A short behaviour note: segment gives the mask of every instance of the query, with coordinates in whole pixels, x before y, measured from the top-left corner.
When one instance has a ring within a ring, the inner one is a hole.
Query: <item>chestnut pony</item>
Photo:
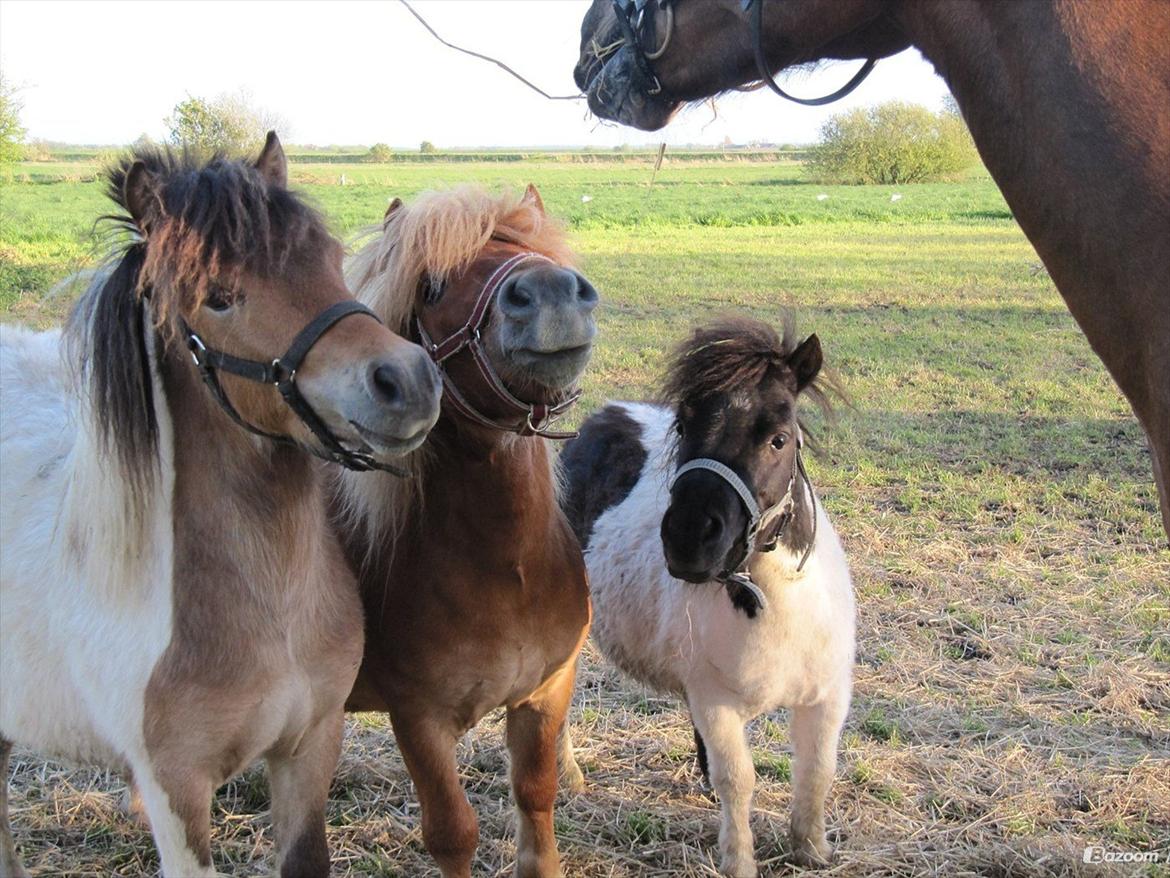
[[[582,23],[582,50],[574,75],[597,115],[650,131],[664,126],[681,105],[731,89],[794,65],[829,59],[880,59],[914,45],[934,64],[957,100],[984,161],[1086,337],[1128,399],[1149,440],[1164,526],[1170,534],[1170,4],[1163,0],[1066,0],[910,2],[903,0],[647,0],[595,0]]]
[[[393,202],[380,235],[354,257],[348,275],[355,294],[391,328],[421,340],[441,366],[445,388],[441,417],[425,444],[408,459],[410,479],[339,471],[334,505],[337,527],[360,580],[367,619],[365,656],[346,709],[386,711],[421,801],[423,841],[446,877],[469,876],[478,837],[477,821],[462,788],[455,760],[456,741],[490,710],[505,706],[512,786],[519,817],[516,876],[552,876],[561,873],[552,822],[557,780],[557,740],[571,696],[577,655],[587,633],[591,613],[582,551],[558,505],[551,448],[552,422],[575,398],[574,387],[591,354],[597,291],[572,267],[573,255],[531,186],[522,198],[499,197],[468,187],[422,195],[409,206]]]
[[[364,468],[381,466],[417,446],[438,415],[438,376],[423,351],[389,331],[353,301],[342,278],[342,249],[315,213],[287,189],[285,154],[272,133],[256,164],[142,149],[109,171],[107,180],[129,239],[79,300],[63,333],[0,326],[0,772],[6,774],[10,741],[53,755],[127,770],[137,782],[167,878],[213,875],[209,807],[216,787],[260,757],[267,760],[272,788],[272,821],[283,878],[329,874],[323,811],[341,743],[344,704],[361,654],[362,621],[356,585],[324,513],[322,481],[310,453]],[[23,875],[8,827],[6,777],[0,802],[0,876]]]

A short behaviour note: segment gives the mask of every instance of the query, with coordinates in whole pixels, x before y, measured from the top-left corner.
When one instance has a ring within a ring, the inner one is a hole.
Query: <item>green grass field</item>
[[[344,237],[379,219],[390,197],[453,183],[539,187],[548,209],[569,224],[587,273],[603,294],[600,343],[586,380],[582,414],[610,398],[648,395],[668,347],[698,321],[731,309],[770,319],[791,308],[803,332],[816,331],[853,401],[835,426],[821,425],[822,454],[810,458],[810,473],[850,552],[859,598],[857,687],[828,816],[840,855],[831,875],[1016,875],[1115,874],[1080,862],[1085,845],[1170,855],[1170,569],[1142,431],[1077,328],[990,179],[980,172],[961,182],[897,187],[828,187],[804,183],[797,163],[666,163],[651,186],[651,164],[590,165],[548,162],[403,165],[295,164],[292,178]],[[590,788],[560,803],[556,820],[569,876],[715,875],[718,808],[701,790],[690,759],[689,724],[678,706],[626,682],[589,650],[571,720]],[[21,165],[0,190],[0,317],[45,326],[59,321],[70,294],[46,295],[59,279],[99,257],[92,234],[94,218],[108,209],[90,162]],[[15,768],[12,821],[27,864],[45,875],[139,874],[157,864],[148,836],[118,813],[118,778],[59,766],[22,752]],[[330,806],[330,834],[338,870],[353,875],[430,875],[409,780],[383,722],[367,717],[352,723]],[[508,870],[513,850],[501,723],[491,718],[463,744],[466,783],[482,821],[479,874]],[[759,777],[754,825],[763,872],[784,875],[790,786],[786,727],[778,713],[752,728]],[[216,852],[223,871],[259,875],[271,859],[265,785],[257,770],[224,787],[216,808]]]

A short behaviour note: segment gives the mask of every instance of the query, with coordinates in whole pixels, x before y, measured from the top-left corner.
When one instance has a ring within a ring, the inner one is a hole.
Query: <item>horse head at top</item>
[[[573,74],[579,88],[587,94],[590,109],[598,116],[645,130],[656,130],[665,126],[681,106],[744,85],[791,66],[827,59],[881,58],[903,50],[909,43],[891,12],[889,0],[595,0],[582,21],[580,55]]]
[[[418,446],[437,418],[439,383],[435,369],[419,348],[389,331],[353,300],[342,277],[342,248],[316,213],[287,189],[287,161],[277,137],[271,132],[254,164],[215,157],[206,162],[169,150],[138,150],[110,172],[110,195],[126,211],[125,223],[137,237],[99,294],[81,312],[95,343],[90,361],[100,396],[117,407],[118,369],[137,369],[130,358],[106,356],[98,348],[121,336],[126,347],[139,349],[125,309],[144,307],[169,352],[184,344],[209,391],[231,419],[255,433],[296,444],[322,456],[361,469],[379,465]]]
[[[675,407],[677,436],[676,467],[669,504],[660,528],[668,571],[676,578],[698,583],[721,580],[741,570],[749,555],[762,544],[782,539],[788,549],[799,555],[810,545],[813,521],[799,456],[804,438],[797,414],[797,398],[807,392],[824,405],[826,400],[817,380],[822,366],[822,350],[816,334],[797,344],[790,328],[781,336],[768,324],[746,319],[727,319],[697,330],[674,354],[663,390],[664,400]]]
[[[525,435],[559,436],[550,427],[576,399],[575,386],[588,362],[596,332],[594,312],[599,300],[597,291],[574,266],[561,228],[547,216],[537,190],[530,185],[522,197],[494,196],[472,186],[425,194],[408,206],[395,198],[386,214],[382,237],[356,256],[353,271],[357,292],[392,328],[414,333],[442,369],[448,405],[461,417],[480,426]]]

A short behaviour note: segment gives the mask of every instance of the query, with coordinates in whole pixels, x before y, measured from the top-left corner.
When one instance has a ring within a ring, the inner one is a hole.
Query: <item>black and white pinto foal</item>
[[[677,349],[663,388],[664,405],[615,401],[591,417],[560,457],[567,482],[564,506],[585,551],[594,610],[593,635],[606,657],[642,684],[685,697],[694,724],[701,763],[722,803],[721,871],[734,877],[757,874],[749,817],[755,776],[744,725],[761,714],[779,707],[791,708],[794,755],[793,858],[803,865],[823,864],[832,856],[825,832],[825,800],[835,772],[838,737],[850,703],[855,628],[853,590],[843,548],[806,475],[800,456],[803,437],[796,410],[801,394],[826,402],[817,380],[823,357],[816,335],[797,345],[790,329],[782,338],[771,326],[747,319],[729,319],[698,330]],[[561,745],[565,776],[581,781],[566,728]]]

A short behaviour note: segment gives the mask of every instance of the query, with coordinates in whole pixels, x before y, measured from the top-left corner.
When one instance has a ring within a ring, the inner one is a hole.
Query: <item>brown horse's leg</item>
[[[267,758],[271,786],[273,824],[277,848],[280,878],[322,878],[329,875],[330,863],[325,831],[325,808],[331,779],[340,754],[344,717],[340,708],[308,730],[293,753],[270,753]]]
[[[406,718],[392,712],[391,717],[396,739],[420,800],[424,844],[439,866],[444,878],[470,878],[472,861],[478,842],[478,827],[476,818],[461,784],[455,759],[456,735],[451,731],[425,719]]]
[[[574,684],[576,656],[560,669],[526,702],[507,709],[507,745],[511,755],[511,781],[519,817],[516,878],[551,878],[562,875],[553,826],[553,809],[556,797],[558,740],[565,722]]]
[[[27,874],[17,855],[9,821],[8,804],[8,775],[9,757],[12,745],[9,741],[0,738],[0,878],[26,878]]]
[[[585,788],[585,779],[582,771],[576,759],[569,721],[567,715],[559,736],[558,749],[558,761],[562,788],[574,795],[581,793]]]

